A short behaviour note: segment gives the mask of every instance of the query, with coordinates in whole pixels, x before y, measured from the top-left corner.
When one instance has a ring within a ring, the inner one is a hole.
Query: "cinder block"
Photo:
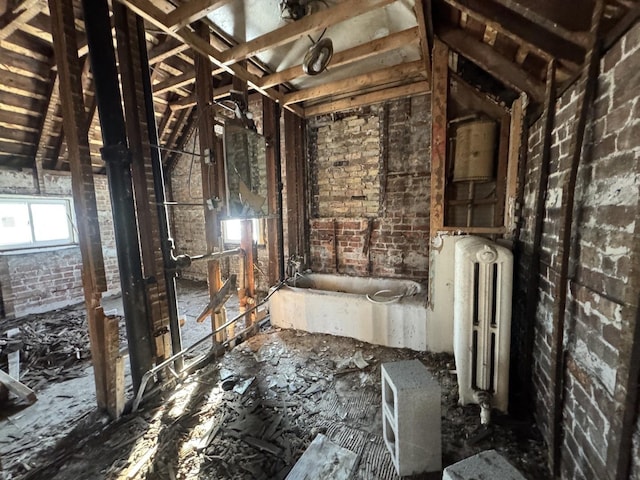
[[[419,360],[413,360],[382,364],[383,433],[385,443],[390,452],[398,475],[404,476],[437,471],[441,471],[441,389],[437,381]]]
[[[500,454],[495,450],[487,450],[461,461],[446,468],[443,473],[443,480],[526,480],[524,476]]]

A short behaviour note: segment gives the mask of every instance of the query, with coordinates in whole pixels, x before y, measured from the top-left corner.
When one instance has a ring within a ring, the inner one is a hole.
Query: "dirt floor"
[[[494,448],[506,456],[527,478],[539,480],[550,478],[545,466],[545,448],[534,425],[494,413],[491,428],[480,427],[478,406],[457,406],[457,389],[453,358],[449,355],[436,355],[369,345],[352,339],[268,328],[187,378],[176,388],[167,389],[149,400],[140,410],[112,423],[95,410],[91,369],[84,360],[83,376],[48,385],[39,392],[39,402],[24,410],[5,410],[0,421],[0,451],[6,479],[193,479],[283,479],[317,434],[323,433],[331,440],[357,454],[357,466],[352,477],[359,479],[398,479],[382,438],[380,367],[382,363],[417,358],[434,374],[442,388],[442,433],[443,467],[486,449]],[[179,289],[181,312],[186,318],[186,330],[206,301],[206,293],[201,286],[182,283]],[[201,332],[185,334],[185,343],[210,331],[210,325],[200,325]]]

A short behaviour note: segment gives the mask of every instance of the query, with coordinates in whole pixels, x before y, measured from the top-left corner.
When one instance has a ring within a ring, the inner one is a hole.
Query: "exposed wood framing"
[[[224,165],[220,143],[214,133],[212,102],[213,96],[213,87],[211,79],[211,63],[205,55],[195,55],[197,110],[199,134],[199,142],[202,154],[201,164],[203,199],[205,220],[205,235],[207,246],[207,253],[212,253],[218,249],[221,236],[220,225],[217,212],[213,204],[224,198]],[[210,300],[213,300],[217,292],[223,287],[219,260],[209,260],[207,264],[208,268],[208,280]],[[209,40],[209,28],[201,24],[198,28],[197,34],[208,44]],[[223,317],[217,313],[212,316],[212,328],[217,329],[223,322]],[[216,336],[217,341],[223,341],[223,331]]]
[[[565,361],[564,356],[564,330],[567,299],[569,267],[571,256],[571,234],[573,221],[574,197],[579,164],[582,156],[584,135],[588,118],[589,108],[594,97],[597,85],[600,55],[598,34],[604,7],[603,0],[596,0],[590,31],[590,43],[586,61],[588,67],[584,72],[584,88],[576,111],[575,126],[570,144],[571,160],[568,176],[562,188],[560,212],[560,247],[558,252],[560,268],[555,289],[555,298],[553,312],[553,326],[551,350],[551,371],[553,398],[553,409],[550,423],[552,427],[551,445],[552,455],[551,467],[555,475],[560,475],[563,436],[562,434],[563,422]]]
[[[124,6],[117,4],[113,8],[116,28],[117,48],[122,84],[128,142],[132,160],[132,173],[144,277],[150,280],[146,282],[146,293],[150,316],[149,321],[152,334],[155,360],[160,362],[171,356],[171,346],[168,328],[169,322],[169,309],[159,222],[157,212],[152,169],[152,157],[146,111],[146,106],[142,76],[149,73],[144,71],[140,54],[140,44],[144,42],[137,17]]]
[[[544,97],[544,88],[543,84],[513,63],[498,53],[494,49],[459,30],[444,30],[438,32],[441,39],[453,49],[489,73],[509,87],[519,92],[525,92],[538,101],[542,101]]]
[[[364,94],[350,96],[346,98],[316,105],[306,107],[304,111],[306,118],[329,113],[352,109],[367,105],[384,102],[389,100],[416,95],[429,92],[429,84],[426,80],[417,82]]]
[[[270,49],[289,43],[335,24],[389,4],[396,0],[346,0],[330,8],[310,15],[249,41],[222,52],[219,59],[224,63],[229,65]]]
[[[516,219],[516,201],[518,193],[518,175],[520,167],[520,160],[522,152],[522,144],[524,120],[527,102],[526,95],[523,94],[513,102],[511,110],[509,134],[508,157],[506,177],[506,183],[504,213],[504,224],[506,231],[505,237],[512,241],[516,239],[515,233],[517,228]]]
[[[420,39],[420,48],[426,74],[427,81],[431,83],[431,61],[429,39],[429,34],[428,32],[426,15],[431,15],[430,9],[425,12],[424,6],[422,0],[415,0],[415,13],[418,25]]]
[[[292,92],[284,96],[284,105],[301,102],[354,91],[382,85],[406,79],[408,77],[418,77],[424,74],[424,67],[422,61],[415,61],[382,69],[342,80],[326,83],[322,85]]]
[[[332,69],[365,59],[375,55],[394,50],[419,41],[419,31],[417,27],[391,34],[386,37],[378,39],[372,41],[334,54],[331,60],[331,67]],[[281,71],[261,78],[260,85],[263,88],[268,88],[279,84],[288,82],[304,75],[303,69],[302,65],[297,65]]]
[[[547,18],[536,10],[530,8],[514,0],[494,0],[499,4],[515,12],[519,15],[533,22],[548,32],[558,36],[570,42],[583,47],[588,47],[590,44],[590,36],[588,32],[583,32],[571,31]]]
[[[254,260],[255,262],[253,235],[253,221],[250,219],[243,219],[241,222],[241,233],[240,248],[242,249],[244,257],[244,272],[240,272],[245,276],[244,282],[240,283],[245,285],[245,289],[244,296],[240,299],[245,302],[249,299],[255,299],[256,292],[255,283],[255,273]],[[249,315],[246,317],[248,326],[253,322],[254,315]],[[250,307],[250,305],[244,304]]]
[[[500,131],[499,129],[498,159],[496,173],[496,190],[495,195],[498,200],[506,198],[507,183],[507,175],[509,156],[510,115],[504,115],[499,121]],[[494,207],[494,226],[505,226],[505,204],[499,201]]]
[[[98,406],[102,408],[108,408],[119,403],[117,390],[109,388],[109,380],[117,375],[115,359],[107,356],[111,350],[111,344],[119,338],[105,335],[105,319],[101,304],[101,293],[106,291],[106,281],[101,246],[101,242],[88,138],[84,126],[86,119],[81,82],[82,66],[77,56],[76,40],[72,0],[49,0],[53,36],[55,37],[54,48],[59,73],[60,93],[65,132],[67,132],[70,164],[72,176],[72,186],[81,254],[83,262],[83,284],[88,317],[90,340]],[[111,410],[111,414],[117,418],[119,412]]]
[[[168,13],[166,19],[166,23],[172,30],[177,30],[204,17],[218,8],[228,3],[231,0],[192,0],[179,6],[174,10]]]
[[[51,135],[55,121],[53,117],[56,109],[59,92],[59,81],[57,71],[52,71],[50,77],[50,83],[51,87],[47,104],[44,115],[42,116],[34,155],[34,161],[37,175],[38,189],[40,194],[45,194],[44,180],[42,176],[43,165],[47,157],[47,143]]]
[[[271,286],[276,284],[280,278],[281,267],[280,237],[281,233],[280,224],[282,217],[281,209],[282,205],[282,182],[280,170],[280,110],[277,104],[269,99],[262,97],[263,125],[263,134],[267,140],[266,154],[267,168],[267,202],[268,206],[267,233],[268,265],[268,281]]]
[[[446,168],[447,144],[447,107],[449,84],[448,66],[449,48],[437,38],[434,42],[432,75],[432,93],[431,106],[432,128],[431,169],[431,197],[430,220],[430,235],[432,239],[442,230],[444,223]]]
[[[0,29],[0,43],[8,37],[17,31],[25,27],[27,23],[41,12],[45,5],[44,0],[27,0],[11,12],[8,19],[8,23],[1,28]],[[4,44],[3,47],[7,48]]]
[[[305,149],[304,134],[305,129],[303,120],[285,110],[284,115],[284,125],[286,172],[285,176],[287,196],[286,209],[288,256],[298,255],[306,258],[307,249],[306,234],[306,223],[307,219],[306,206],[306,176],[304,156]]]

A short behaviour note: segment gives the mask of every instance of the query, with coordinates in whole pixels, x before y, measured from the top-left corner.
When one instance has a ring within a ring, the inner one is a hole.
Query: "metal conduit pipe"
[[[173,263],[173,254],[174,244],[171,235],[166,204],[165,184],[160,150],[156,148],[150,148],[154,188],[157,205],[157,212],[159,223],[159,229],[166,285],[172,353],[182,351],[182,342],[178,315],[176,285],[175,281],[176,275]],[[157,145],[159,141],[153,103],[153,97],[150,76],[150,70],[145,35],[144,22],[141,17],[137,15],[136,24],[138,30],[139,50],[142,68],[142,78],[146,118],[150,145]],[[178,372],[183,369],[183,360],[180,356],[175,363],[175,367]]]
[[[127,144],[127,139],[121,101],[108,5],[106,0],[82,0],[84,17],[98,109],[104,146],[101,150],[107,174],[111,200],[120,280],[129,349],[132,379],[134,389],[138,388],[145,373],[152,366],[152,342],[147,320],[147,306],[146,291],[142,271],[130,166],[131,162]]]

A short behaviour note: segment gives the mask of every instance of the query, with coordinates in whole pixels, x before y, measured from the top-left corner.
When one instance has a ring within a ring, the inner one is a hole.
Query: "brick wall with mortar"
[[[307,132],[310,175],[311,217],[310,221],[311,267],[312,271],[362,276],[403,277],[426,281],[428,274],[429,199],[430,193],[430,95],[421,95],[336,114],[319,116],[309,121]]]
[[[168,194],[171,200],[180,204],[170,207],[169,217],[177,254],[186,254],[193,255],[205,253],[207,249],[204,225],[204,213],[202,204],[202,180],[199,155],[191,155],[183,154],[178,158],[168,176]],[[262,245],[257,245],[258,256],[254,272],[257,290],[268,291],[267,267],[268,261],[266,248]],[[180,273],[181,277],[192,280],[201,281],[207,281],[207,266],[206,261],[197,261]],[[262,131],[262,106],[260,97],[252,97],[249,103],[249,110],[253,113],[258,133]],[[230,273],[238,273],[238,261],[236,257],[222,260],[221,266],[223,277],[227,278]],[[200,152],[197,130],[185,147],[185,151],[194,152]],[[225,245],[225,249],[237,248],[237,244],[230,243]]]
[[[640,217],[640,138],[637,134],[640,122],[640,26],[638,24],[602,57],[596,98],[591,108],[576,189],[572,246],[564,338],[564,395],[562,428],[563,434],[561,470],[563,478],[608,478],[612,471],[609,459],[619,440],[620,429],[615,422],[615,412],[620,412],[625,386],[618,380],[628,366],[632,331],[638,307],[636,286],[640,272],[638,252]],[[536,396],[536,419],[545,438],[549,440],[551,433],[550,416],[553,408],[551,343],[553,331],[553,307],[558,282],[560,235],[560,211],[563,184],[567,178],[571,152],[570,147],[581,85],[574,85],[556,102],[556,114],[552,136],[551,167],[546,199],[542,242],[540,248],[539,300],[537,305],[534,338],[533,382]],[[539,167],[542,139],[542,119],[529,132],[529,148],[520,240],[524,250],[531,250],[534,215],[536,171]],[[640,460],[636,453],[633,457],[637,473]]]
[[[65,247],[28,250],[0,253],[0,285],[4,305],[5,315],[19,317],[32,313],[48,311],[68,305],[84,301],[82,287],[80,250],[78,246]],[[113,295],[120,291],[119,278],[110,200],[106,175],[95,175],[94,179],[108,291],[104,295]],[[8,170],[0,170],[0,194],[17,195],[39,195],[34,171],[27,169],[22,171]],[[44,172],[44,190],[41,195],[71,197],[71,176],[66,172]]]

